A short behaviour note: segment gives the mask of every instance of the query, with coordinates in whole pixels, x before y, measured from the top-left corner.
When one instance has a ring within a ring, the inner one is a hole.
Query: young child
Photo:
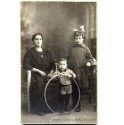
[[[88,47],[83,43],[85,38],[84,34],[85,30],[84,32],[84,26],[80,26],[80,29],[76,29],[74,32],[74,37],[75,45],[69,50],[68,57],[68,64],[69,68],[75,72],[77,77],[76,76],[76,80],[79,86],[80,90],[83,90],[88,88],[89,87],[88,76],[86,72],[86,67],[92,66],[91,65],[93,62],[93,58],[90,51]],[[78,92],[75,91],[72,95],[73,101],[73,105],[76,105],[78,96]],[[75,111],[79,112],[81,110],[80,103],[79,104],[76,109]]]
[[[50,77],[54,77],[52,76],[57,75],[59,76],[60,86],[61,86],[60,91],[61,98],[60,105],[60,112],[63,113],[65,111],[67,111],[67,109],[69,101],[70,94],[72,94],[72,89],[71,80],[72,78],[76,78],[76,74],[71,70],[67,68],[67,59],[63,58],[60,58],[58,65],[58,68],[55,72],[51,71],[50,74],[47,75]]]

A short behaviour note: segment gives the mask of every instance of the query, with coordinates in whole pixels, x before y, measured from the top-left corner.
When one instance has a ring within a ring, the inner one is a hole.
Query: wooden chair
[[[93,96],[93,98],[94,111],[96,111],[97,105],[97,62],[94,62],[90,68],[90,74],[89,78],[90,86],[91,93],[90,98],[90,104]]]
[[[27,102],[28,112],[30,112],[30,96],[29,92],[31,79],[31,71],[29,70],[25,71],[27,72]]]
[[[88,100],[90,104],[91,104],[93,100],[94,111],[96,111],[97,102],[96,104],[97,98],[97,77],[96,79],[97,75],[96,77],[97,71],[97,65],[95,61],[91,66],[92,67],[87,67],[88,73],[89,87],[81,91],[81,95],[88,95]]]

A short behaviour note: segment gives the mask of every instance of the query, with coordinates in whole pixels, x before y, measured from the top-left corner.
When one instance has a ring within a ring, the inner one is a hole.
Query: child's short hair
[[[67,64],[67,59],[65,58],[61,58],[60,57],[59,62],[61,61],[65,61]]]
[[[84,32],[80,31],[75,31],[74,34],[74,39],[76,35],[77,36],[82,36],[85,40],[85,37]]]
[[[43,35],[40,33],[35,33],[32,37],[32,41],[34,41],[35,37],[38,35],[40,35],[42,38],[43,41]]]

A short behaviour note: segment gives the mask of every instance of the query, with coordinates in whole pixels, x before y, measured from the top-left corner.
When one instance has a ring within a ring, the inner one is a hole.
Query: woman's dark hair
[[[43,41],[43,35],[41,33],[37,33],[32,36],[32,41],[34,41],[35,37],[38,35],[40,35],[42,38]]]

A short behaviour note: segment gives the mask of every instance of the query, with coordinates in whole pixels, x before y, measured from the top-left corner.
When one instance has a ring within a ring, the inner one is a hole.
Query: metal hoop
[[[53,79],[57,77],[58,76],[60,75],[56,75],[50,79],[47,83],[45,87],[44,95],[45,101],[46,104],[49,109],[54,113],[55,112],[49,105],[46,98],[46,91],[48,86],[52,80]],[[79,93],[79,97],[76,105],[70,112],[74,111],[77,107],[79,103],[80,99],[80,90],[78,85],[76,81],[73,79],[73,80],[77,86]]]

